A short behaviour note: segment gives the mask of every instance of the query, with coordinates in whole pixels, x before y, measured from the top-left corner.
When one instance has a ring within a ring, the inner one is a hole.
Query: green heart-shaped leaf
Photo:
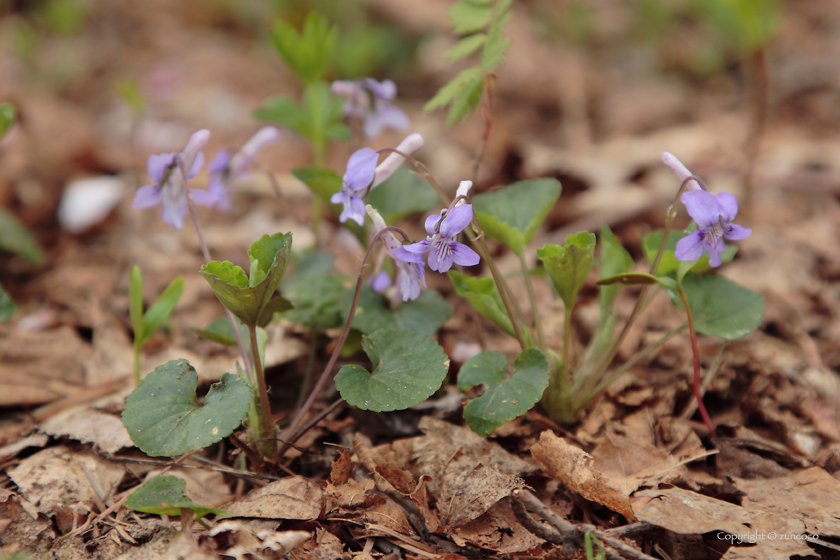
[[[379,412],[405,409],[425,400],[437,391],[446,376],[449,365],[449,359],[438,344],[426,336],[408,329],[382,329],[362,338],[362,347],[374,366],[372,374],[359,365],[344,365],[335,377],[336,387],[341,395],[348,403],[364,410]]]
[[[130,495],[124,505],[131,510],[152,514],[174,516],[181,515],[181,509],[191,509],[199,519],[211,513],[221,517],[227,516],[230,512],[224,509],[211,507],[195,503],[186,493],[186,480],[175,476],[159,476],[147,481]]]
[[[477,195],[471,199],[476,218],[486,234],[502,242],[519,255],[523,254],[528,244],[559,198],[561,191],[560,181],[550,178],[544,178],[517,182],[506,187],[489,193]]]
[[[699,275],[689,274],[682,282],[692,312],[695,330],[700,333],[728,340],[736,340],[744,337],[757,329],[763,321],[765,304],[765,295],[753,291],[724,277],[715,275]],[[674,291],[669,292],[675,306],[682,309],[682,303]]]
[[[548,245],[536,251],[537,255],[542,261],[556,291],[568,310],[573,307],[579,292],[585,282],[592,265],[596,239],[594,235],[588,232],[581,232],[567,238],[565,246],[553,245]]]
[[[220,382],[212,385],[203,406],[198,403],[196,396],[198,377],[194,368],[184,359],[167,362],[147,375],[127,399],[122,416],[122,422],[136,446],[150,456],[174,456],[204,448],[228,436],[239,426],[246,415],[252,399],[251,390],[247,383],[236,376],[228,373],[223,375]]]
[[[341,302],[345,287],[346,278],[341,275],[330,273],[320,273],[300,277],[284,285],[284,294],[294,305],[293,309],[283,313],[283,317],[291,321],[319,330],[340,326],[343,322],[341,315]]]
[[[549,383],[549,363],[544,353],[537,348],[527,348],[516,359],[510,376],[506,375],[508,364],[506,356],[500,352],[493,351],[483,352],[471,358],[461,367],[458,377],[458,387],[462,392],[482,383],[488,387],[480,397],[471,400],[464,409],[464,419],[473,431],[482,436],[486,436],[504,423],[520,416],[532,408],[541,398]]]
[[[489,277],[471,277],[451,269],[448,274],[452,280],[458,295],[467,298],[477,311],[494,322],[510,335],[515,337],[515,333],[510,319],[506,311],[493,279]]]
[[[452,308],[449,304],[438,292],[431,290],[423,290],[416,300],[404,302],[394,310],[389,309],[384,299],[367,286],[363,286],[354,316],[352,327],[367,335],[384,328],[396,329],[403,328],[415,331],[428,336],[435,334],[443,324],[452,314]],[[343,303],[343,317],[346,321],[355,290],[351,288],[344,292]]]
[[[210,284],[215,294],[222,304],[247,325],[257,325],[263,311],[273,296],[283,276],[290,257],[292,235],[278,233],[271,236],[265,235],[251,246],[248,252],[251,263],[249,279],[241,268],[229,262],[212,261],[201,267],[201,273]]]

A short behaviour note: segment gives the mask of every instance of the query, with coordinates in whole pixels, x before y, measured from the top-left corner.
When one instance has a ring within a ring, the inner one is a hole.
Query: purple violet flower
[[[471,266],[479,263],[479,255],[465,245],[455,241],[455,236],[461,232],[471,222],[473,215],[471,204],[457,204],[449,209],[444,209],[437,215],[432,215],[427,218],[425,224],[426,231],[430,234],[425,240],[417,243],[400,247],[396,252],[398,258],[407,262],[423,263],[423,253],[429,252],[428,266],[433,270],[444,274],[452,267],[453,263],[465,266]]]
[[[227,149],[220,150],[208,165],[210,180],[207,190],[200,190],[190,189],[193,200],[198,204],[228,212],[231,207],[231,185],[233,181],[247,174],[250,167],[254,165],[256,155],[263,147],[279,138],[278,128],[267,126],[262,128],[250,139],[231,157]]]
[[[342,180],[342,189],[331,197],[331,202],[335,204],[343,204],[344,208],[339,218],[340,222],[345,222],[349,219],[356,221],[360,226],[364,224],[364,215],[365,205],[358,193],[371,185],[375,177],[376,166],[379,154],[371,148],[365,147],[353,153],[348,161],[347,168]]]
[[[420,262],[416,262],[412,254],[412,261],[406,261],[399,257],[398,253],[403,247],[395,235],[389,231],[380,238],[384,241],[387,254],[392,258],[397,266],[398,283],[403,302],[419,298],[421,287],[426,288],[425,273],[425,267],[420,256]],[[372,221],[376,234],[387,226],[380,214],[370,205],[366,205],[366,210]]]
[[[716,195],[704,190],[693,190],[682,194],[681,200],[685,205],[689,214],[697,224],[699,229],[680,240],[677,244],[675,252],[677,259],[684,261],[693,261],[699,259],[705,250],[709,252],[709,263],[713,268],[721,264],[721,253],[725,250],[724,237],[731,240],[741,240],[751,235],[751,230],[732,223],[738,211],[737,199],[732,194],[723,192]]]
[[[209,141],[210,131],[202,129],[192,135],[182,152],[151,155],[147,162],[147,170],[155,184],[143,186],[137,190],[132,207],[140,209],[153,207],[162,203],[162,217],[163,221],[180,230],[187,210],[187,202],[186,181],[194,177],[203,166],[204,157],[200,149]]]
[[[409,127],[409,120],[405,113],[391,104],[396,95],[396,85],[390,79],[379,82],[371,78],[366,78],[356,82],[343,80],[333,82],[331,89],[334,94],[343,96],[347,98],[344,109],[345,115],[363,120],[362,131],[365,138],[373,138],[378,136],[386,127],[401,131]]]
[[[405,160],[401,155],[393,152],[386,157],[381,164],[377,165],[379,153],[367,147],[354,152],[349,159],[346,171],[343,177],[341,190],[329,199],[335,204],[343,204],[344,207],[339,219],[343,223],[352,218],[361,226],[364,222],[364,196],[391,176]],[[422,147],[424,142],[422,136],[417,133],[411,133],[395,148],[408,156]]]

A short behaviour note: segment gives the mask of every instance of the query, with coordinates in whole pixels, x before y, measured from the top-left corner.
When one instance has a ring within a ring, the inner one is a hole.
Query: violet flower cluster
[[[435,214],[428,217],[425,222],[425,228],[428,234],[427,238],[420,242],[400,247],[396,252],[396,256],[401,260],[412,263],[423,263],[423,254],[429,253],[428,261],[430,269],[443,273],[447,272],[454,264],[465,266],[477,265],[480,259],[477,253],[465,245],[456,241],[455,237],[469,225],[473,217],[473,212],[471,204],[466,204],[464,197],[473,183],[470,181],[462,181],[459,187],[455,202],[447,209],[442,209],[439,214]]]
[[[689,214],[698,226],[698,230],[679,240],[674,254],[680,261],[693,261],[699,259],[706,250],[709,254],[709,264],[714,268],[722,263],[721,255],[725,250],[724,238],[735,241],[744,239],[752,234],[752,230],[733,223],[738,211],[738,203],[735,196],[726,192],[716,194],[703,190],[696,181],[690,181],[687,186],[690,190],[682,194],[680,199],[686,207]],[[677,173],[683,181],[693,174],[672,154],[665,152],[662,157],[663,161]]]
[[[391,104],[396,96],[396,85],[390,79],[379,82],[371,78],[366,78],[355,82],[343,80],[333,82],[331,89],[334,94],[347,98],[344,109],[344,115],[362,120],[362,132],[365,138],[373,138],[379,135],[384,129],[389,128],[400,131],[409,127],[409,119],[405,113]]]
[[[343,223],[351,219],[360,225],[364,225],[365,207],[363,199],[371,190],[379,185],[392,175],[406,159],[402,155],[392,152],[377,166],[379,153],[370,148],[365,147],[353,153],[349,159],[346,170],[342,180],[342,189],[331,197],[331,202],[335,204],[343,204],[343,209],[338,220]],[[422,136],[417,133],[412,133],[399,144],[396,149],[403,154],[410,155],[421,148],[424,142]]]
[[[204,156],[202,150],[210,138],[210,131],[203,129],[193,134],[182,152],[151,155],[147,162],[147,170],[154,183],[140,187],[135,194],[132,208],[140,209],[153,207],[162,204],[162,220],[177,229],[181,229],[187,210],[188,201],[187,182],[196,176],[204,164]],[[214,158],[209,166],[211,174],[210,182],[207,190],[189,189],[189,195],[196,204],[228,211],[230,207],[230,185],[233,180],[246,174],[258,151],[267,144],[276,140],[280,135],[275,127],[263,127],[231,158],[227,150],[220,151]]]

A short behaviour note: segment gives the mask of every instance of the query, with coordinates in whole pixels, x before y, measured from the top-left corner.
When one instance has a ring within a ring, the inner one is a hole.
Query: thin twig
[[[564,548],[564,553],[568,555],[576,548],[581,547],[586,533],[590,533],[597,537],[603,544],[616,550],[624,557],[634,560],[656,560],[656,559],[622,542],[606,531],[601,530],[592,525],[580,523],[574,524],[562,518],[527,490],[519,488],[511,491],[510,495],[514,503],[518,502],[523,506],[518,510],[522,513],[525,508],[532,510],[544,519],[557,531],[557,535],[561,537]],[[570,552],[565,551],[568,546],[574,547]],[[526,510],[523,515],[529,515]],[[523,522],[523,526],[529,527]],[[517,517],[521,517],[521,513]]]

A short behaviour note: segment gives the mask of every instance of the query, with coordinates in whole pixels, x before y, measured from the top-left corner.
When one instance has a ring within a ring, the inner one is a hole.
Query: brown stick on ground
[[[583,524],[573,524],[558,515],[527,490],[521,489],[513,489],[511,494],[513,510],[519,522],[530,531],[553,544],[562,544],[564,548],[563,553],[567,555],[573,554],[575,550],[583,547],[585,534],[590,533],[599,539],[606,549],[608,558],[613,559],[628,558],[632,560],[655,560],[654,558],[623,543],[609,532],[600,530],[593,525]],[[528,509],[536,513],[551,525],[551,528],[536,520],[528,513]]]

